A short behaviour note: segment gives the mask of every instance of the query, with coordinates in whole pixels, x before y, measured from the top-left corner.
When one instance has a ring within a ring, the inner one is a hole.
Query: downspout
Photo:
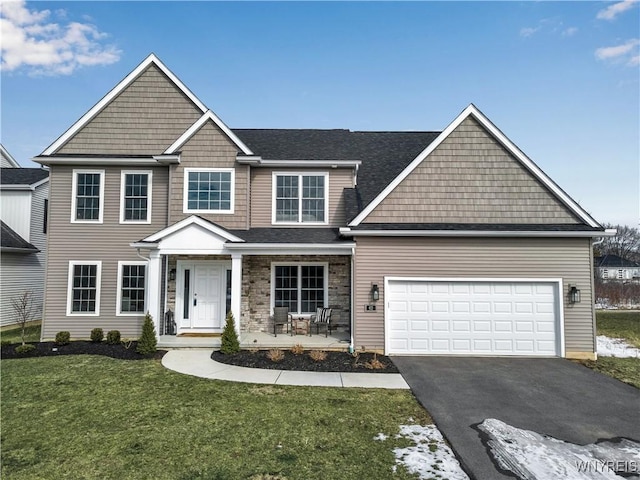
[[[355,247],[352,246],[350,267],[351,269],[350,276],[351,274],[351,300],[350,311],[351,309],[350,318],[350,336],[349,353],[355,353],[354,338],[354,319],[355,309],[354,311],[355,303],[355,280],[354,273],[355,267],[354,265]]]
[[[593,299],[591,308],[592,310],[592,328],[594,333],[593,338],[593,348],[595,359],[597,361],[597,350],[596,327],[597,329],[596,320],[596,316],[595,305],[596,301],[595,292],[595,267],[593,259],[593,247],[600,244],[604,242],[604,236],[599,241],[592,242],[590,254],[590,271],[591,275],[592,289]]]

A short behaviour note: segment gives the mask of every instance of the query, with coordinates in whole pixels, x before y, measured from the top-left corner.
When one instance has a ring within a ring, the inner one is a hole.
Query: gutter
[[[348,227],[343,227],[339,229],[341,235],[353,237],[360,236],[389,237],[498,237],[574,237],[592,237],[615,236],[616,230],[608,229],[604,231],[540,231],[509,231],[481,230],[476,231],[470,230],[353,230]]]

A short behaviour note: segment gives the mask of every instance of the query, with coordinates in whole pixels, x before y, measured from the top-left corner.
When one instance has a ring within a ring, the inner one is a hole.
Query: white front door
[[[219,262],[179,262],[176,301],[177,312],[179,316],[178,324],[181,331],[217,331],[222,329],[226,308],[226,277],[227,267]]]

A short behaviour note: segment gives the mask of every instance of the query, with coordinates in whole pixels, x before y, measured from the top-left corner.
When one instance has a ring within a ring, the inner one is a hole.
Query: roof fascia
[[[14,168],[22,168],[19,164],[15,159],[1,143],[0,145],[0,151],[1,153],[7,160],[12,166]]]
[[[355,237],[359,236],[366,237],[566,237],[594,237],[612,236],[616,234],[609,231],[516,231],[470,230],[352,230],[349,228],[341,228],[340,231],[342,235]]]
[[[485,129],[527,168],[531,174],[545,185],[558,199],[587,224],[595,228],[602,228],[600,224],[596,221],[572,199],[511,141],[483,114],[471,103],[467,108],[463,110],[431,144],[424,150],[359,214],[350,222],[349,226],[357,226],[427,157],[469,116],[473,116]]]
[[[36,190],[34,185],[24,184],[14,184],[12,185],[0,185],[0,190],[7,191],[32,191]]]
[[[236,159],[240,164],[247,164],[258,167],[311,167],[350,168],[360,166],[362,162],[359,160],[278,160],[272,159],[266,160],[259,156],[249,157],[237,156]]]
[[[173,154],[180,148],[198,131],[210,120],[227,135],[227,136],[245,155],[253,155],[253,152],[230,130],[212,110],[208,110],[193,124],[170,146],[165,150],[164,154]]]
[[[105,107],[125,89],[144,71],[152,64],[159,68],[203,113],[208,109],[156,56],[152,53],[87,112],[52,144],[40,155],[52,155],[60,148],[74,135],[99,113]]]
[[[40,253],[40,250],[34,247],[35,248],[28,248],[8,247],[0,247],[0,251],[8,253],[30,254]]]
[[[346,242],[338,244],[327,244],[315,243],[311,244],[297,243],[272,243],[268,244],[258,243],[233,243],[225,244],[225,249],[239,253],[251,255],[257,254],[272,255],[288,255],[296,253],[301,253],[321,255],[328,254],[351,255],[353,249],[357,245],[353,242]]]
[[[84,166],[111,165],[140,166],[157,166],[158,164],[163,162],[155,157],[143,158],[114,157],[112,158],[104,157],[100,158],[80,157],[66,157],[62,156],[58,157],[48,157],[39,156],[32,158],[33,161],[42,165],[50,166],[51,165],[80,165]]]
[[[145,238],[140,242],[136,243],[147,242],[144,244],[156,243],[166,237],[193,224],[195,224],[224,239],[231,242],[245,242],[242,239],[230,233],[224,229],[213,224],[197,216],[193,215]]]

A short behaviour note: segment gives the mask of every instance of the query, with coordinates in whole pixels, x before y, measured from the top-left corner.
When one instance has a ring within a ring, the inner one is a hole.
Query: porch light
[[[371,291],[371,295],[372,301],[378,301],[379,299],[379,289],[377,284],[372,284]]]
[[[572,304],[579,303],[581,299],[580,298],[580,290],[574,285],[569,285],[569,303]]]
[[[176,269],[171,269],[169,273],[169,281],[175,281],[176,277]]]

